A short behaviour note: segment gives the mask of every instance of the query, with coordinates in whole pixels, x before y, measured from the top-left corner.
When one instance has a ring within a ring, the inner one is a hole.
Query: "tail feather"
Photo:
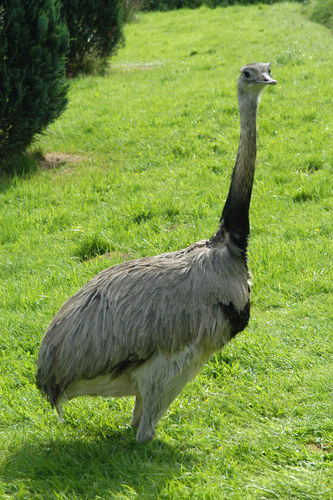
[[[58,412],[59,418],[62,418],[62,410],[61,406],[59,402],[62,396],[63,390],[60,385],[54,384],[49,380],[47,380],[43,377],[42,370],[39,368],[37,372],[36,379],[36,383],[37,387],[42,394],[45,395],[50,404],[52,408],[56,408],[57,412]]]

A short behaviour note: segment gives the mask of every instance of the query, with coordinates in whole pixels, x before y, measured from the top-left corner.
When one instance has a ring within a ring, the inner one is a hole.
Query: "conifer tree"
[[[31,143],[35,134],[41,133],[45,128],[61,114],[67,103],[67,86],[65,78],[65,67],[69,41],[68,31],[65,23],[61,20],[60,5],[57,0],[0,0],[0,158],[24,151]]]
[[[67,24],[70,35],[70,47],[67,66],[67,73],[70,77],[80,72],[84,72],[88,73],[96,67],[102,67],[107,58],[111,56],[124,39],[122,29],[123,25],[122,18],[122,0],[62,0],[62,11],[63,17]]]

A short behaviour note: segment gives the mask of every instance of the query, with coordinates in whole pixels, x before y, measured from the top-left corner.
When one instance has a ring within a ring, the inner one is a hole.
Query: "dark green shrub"
[[[137,14],[145,8],[145,0],[122,0],[122,11],[123,19],[124,23],[128,23],[136,21],[137,17]]]
[[[62,11],[63,17],[67,24],[70,35],[70,48],[67,66],[67,74],[72,76],[80,72],[89,73],[98,65],[102,67],[106,61],[123,41],[121,5],[121,0],[62,0]]]
[[[311,14],[311,19],[316,22],[320,23],[324,25],[333,31],[333,0],[316,0],[310,4]]]
[[[59,116],[66,106],[67,85],[65,79],[65,58],[68,48],[69,40],[67,28],[60,19],[60,5],[54,0],[0,0],[0,154],[1,158],[24,151],[30,144],[35,134],[40,133],[53,121]]]
[[[239,5],[254,4],[260,3],[265,4],[279,3],[282,0],[146,0],[145,4],[145,8],[149,10],[168,10],[182,8],[196,8],[202,5],[205,5],[212,8],[219,7],[224,7],[237,4]],[[304,1],[302,0],[294,0],[297,1]]]
[[[206,5],[206,0],[146,0],[145,5],[146,10],[158,10],[165,11],[182,8],[196,8],[202,5]]]

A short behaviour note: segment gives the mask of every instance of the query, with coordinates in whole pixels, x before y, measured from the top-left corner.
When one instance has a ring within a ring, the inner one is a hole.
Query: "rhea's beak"
[[[265,84],[276,85],[278,82],[276,80],[272,79],[270,75],[266,73],[263,76],[263,80],[262,80],[259,82]]]

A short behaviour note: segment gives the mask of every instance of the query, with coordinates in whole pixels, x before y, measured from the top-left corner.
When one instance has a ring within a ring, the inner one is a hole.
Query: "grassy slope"
[[[330,86],[332,39],[328,30],[305,20],[296,4],[268,6],[234,7],[225,9],[156,13],[142,16],[140,23],[126,27],[126,47],[120,51],[107,78],[85,78],[72,82],[69,108],[37,145],[45,153],[66,153],[79,157],[57,169],[43,170],[26,177],[2,178],[0,190],[0,354],[1,358],[0,379],[0,498],[172,498],[331,498],[333,489],[332,352],[330,268],[331,201],[330,168],[332,164]],[[256,60],[271,61],[279,86],[265,91],[259,110],[259,150],[251,213],[250,264],[254,277],[252,318],[249,327],[209,363],[200,376],[183,392],[160,423],[155,441],[143,447],[135,444],[135,435],[128,426],[132,400],[80,399],[66,407],[66,425],[61,427],[34,387],[35,364],[42,333],[62,302],[99,270],[111,264],[109,258],[88,258],[109,249],[112,264],[124,259],[178,249],[215,231],[226,194],[238,144],[238,118],[235,83],[240,65]]]

